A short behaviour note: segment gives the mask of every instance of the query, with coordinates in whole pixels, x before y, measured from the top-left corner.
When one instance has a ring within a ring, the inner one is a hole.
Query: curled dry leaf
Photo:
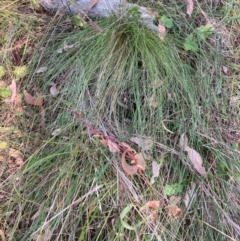
[[[121,145],[127,149],[127,150],[135,155],[137,153],[135,149],[134,150],[131,146],[124,142],[121,142]]]
[[[202,157],[200,155],[197,151],[193,149],[188,146],[188,141],[187,137],[185,133],[183,133],[180,138],[180,147],[184,150],[188,152],[188,156],[193,166],[202,176],[206,176],[207,174],[205,167],[202,166],[203,162]]]
[[[137,153],[134,157],[136,158],[137,162],[137,167],[144,171],[146,168],[146,162],[144,158],[142,153]]]
[[[190,17],[192,15],[193,9],[193,0],[186,0],[187,2],[187,13]]]
[[[92,0],[89,2],[88,9],[88,10],[92,9],[98,2],[100,0]]]
[[[182,212],[181,208],[180,208],[176,205],[171,205],[166,207],[168,210],[169,215],[175,217],[176,218],[180,216]]]
[[[31,105],[38,106],[42,106],[43,104],[43,95],[42,97],[39,93],[37,97],[34,96],[34,97],[30,94],[25,91],[24,96],[26,103]]]
[[[126,151],[124,151],[121,158],[121,162],[123,170],[129,175],[133,175],[137,173],[138,169],[138,166],[136,165],[129,165],[126,161]]]

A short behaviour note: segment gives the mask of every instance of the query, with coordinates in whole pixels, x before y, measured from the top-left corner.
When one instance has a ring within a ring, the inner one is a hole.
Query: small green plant
[[[166,185],[164,188],[164,192],[165,194],[170,196],[179,194],[183,192],[183,185],[179,183],[174,183],[176,184]]]
[[[163,15],[160,20],[161,20],[161,21],[166,27],[170,29],[171,28],[173,27],[173,20],[167,17],[165,16],[167,15]]]
[[[185,40],[184,45],[185,50],[190,51],[197,51],[198,49],[198,45],[196,41],[195,42],[193,34],[189,34]]]
[[[202,25],[198,28],[197,28],[196,32],[199,37],[203,40],[205,41],[213,32],[213,30],[214,30],[212,25],[210,24],[205,24],[207,25]]]
[[[0,86],[0,97],[5,98],[7,98],[11,96],[11,91],[9,87],[9,86],[4,87],[6,86]]]
[[[4,66],[0,66],[0,78],[2,78],[5,74],[6,72]]]

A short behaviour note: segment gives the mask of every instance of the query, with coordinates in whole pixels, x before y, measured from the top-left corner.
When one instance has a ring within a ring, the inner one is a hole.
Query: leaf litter
[[[187,137],[185,133],[183,133],[180,138],[180,143],[179,143],[181,148],[188,153],[188,156],[193,166],[199,174],[200,173],[203,177],[207,176],[207,171],[206,173],[205,167],[201,166],[203,165],[203,161],[202,158],[198,152],[192,148],[191,149],[188,145],[188,141]]]

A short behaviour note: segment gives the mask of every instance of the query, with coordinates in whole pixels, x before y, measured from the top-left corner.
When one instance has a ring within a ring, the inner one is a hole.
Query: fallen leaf
[[[193,165],[193,166],[202,176],[206,176],[207,175],[207,171],[206,173],[205,167],[202,166],[203,162],[203,161],[199,153],[193,149],[189,147],[187,147],[184,149],[188,152],[188,156],[190,160]]]
[[[168,209],[169,215],[175,217],[176,218],[180,216],[182,212],[181,208],[180,208],[176,205],[172,205],[165,207]]]
[[[187,137],[185,133],[183,133],[180,138],[180,142],[179,143],[180,147],[184,149],[185,151],[185,149],[188,145],[188,141]]]
[[[119,152],[120,152],[120,150],[117,144],[109,140],[108,141],[108,145],[110,152],[114,153]]]
[[[26,103],[31,105],[38,106],[42,106],[43,104],[43,97],[40,95],[39,94],[36,98],[34,95],[34,97],[30,94],[25,91],[24,95]]]
[[[64,45],[63,50],[66,51],[74,47],[74,44],[70,45],[66,45],[68,44]]]
[[[166,33],[166,27],[161,23],[159,23],[158,26],[158,30],[161,34],[165,35]]]
[[[173,195],[174,196],[171,196],[169,201],[170,203],[170,205],[175,205],[179,204],[181,200],[181,196],[177,196]]]
[[[159,104],[155,99],[155,98],[156,97],[152,96],[147,100],[149,107],[157,108]]]
[[[4,156],[0,155],[0,163],[5,161],[6,160]]]
[[[161,202],[158,200],[154,200],[152,201],[148,201],[145,205],[148,207],[155,209],[159,209],[160,207]]]
[[[153,141],[152,139],[148,137],[144,138],[140,138],[136,136],[134,137],[133,137],[129,140],[135,143],[140,147],[142,148],[142,151],[146,151],[151,150],[153,145]]]
[[[229,102],[232,107],[237,107],[238,106],[238,102],[240,102],[240,96],[231,96],[230,98],[230,102]]]
[[[121,162],[123,170],[129,175],[133,175],[137,173],[138,169],[138,166],[136,165],[129,165],[126,161],[126,151],[124,151],[121,158]]]
[[[144,171],[146,168],[146,162],[144,158],[142,153],[137,153],[137,155],[136,153],[134,157],[137,159],[137,167]]]
[[[180,138],[180,147],[184,150],[188,152],[188,156],[193,166],[202,176],[206,176],[207,174],[205,167],[202,166],[203,162],[202,157],[200,155],[197,151],[193,149],[188,146],[188,141],[187,137],[185,133],[183,133]]]
[[[152,170],[153,174],[151,178],[151,182],[150,180],[151,184],[152,184],[156,181],[153,179],[159,176],[160,168],[161,165],[156,162],[157,161],[152,161]]]
[[[54,136],[60,133],[61,132],[61,128],[60,128],[53,130],[54,131],[50,134],[53,136]]]
[[[225,66],[222,67],[224,73],[227,74],[228,72],[228,68]]]
[[[50,88],[50,93],[54,96],[56,96],[59,92],[57,88],[55,83],[54,82]]]
[[[110,151],[111,152],[113,153],[120,152],[120,150],[117,144],[108,139],[105,139],[103,138],[99,141],[105,145],[107,145]]]
[[[35,73],[42,73],[46,71],[47,71],[48,67],[44,66],[42,67],[41,67],[35,71],[37,72]]]
[[[15,148],[10,148],[9,152],[9,156],[15,158],[15,159],[18,158],[22,158],[23,156],[20,150],[14,149]]]
[[[17,166],[18,165],[19,166],[23,164],[23,159],[21,158],[16,158],[15,162]]]
[[[40,232],[32,234],[31,237],[32,240],[37,241],[47,241],[51,240],[52,234],[53,233],[51,229],[50,229],[48,225],[44,230],[43,232],[42,230],[40,234]]]
[[[70,45],[69,45],[65,43],[64,42],[64,46],[56,51],[58,52],[56,53],[63,53],[63,52],[68,50],[74,47],[74,44]]]
[[[8,103],[13,103],[15,100],[17,93],[17,88],[16,81],[14,80],[12,80],[12,82],[10,86],[9,87],[12,93],[11,98],[9,99],[5,99],[5,102]]]
[[[193,7],[194,3],[193,5],[193,0],[186,0],[187,2],[187,13],[190,17],[193,11]]]
[[[196,196],[196,192],[195,187],[196,189],[196,183],[192,182],[190,187],[188,189],[186,193],[183,201],[185,205],[186,208],[188,208]]]
[[[88,5],[88,10],[92,9],[98,2],[100,0],[91,0]]]
[[[157,219],[157,215],[156,211],[152,210],[151,211],[151,215],[153,220],[156,221]]]
[[[0,229],[0,236],[2,241],[6,241],[5,235],[4,231]]]
[[[131,146],[124,142],[121,142],[121,145],[126,148],[128,148],[126,149],[130,152],[134,154],[132,155],[135,155],[137,153],[136,150],[131,147]]]

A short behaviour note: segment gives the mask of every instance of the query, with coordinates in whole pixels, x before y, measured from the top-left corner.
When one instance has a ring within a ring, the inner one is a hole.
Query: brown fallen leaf
[[[152,201],[148,201],[146,204],[146,206],[154,209],[159,209],[160,207],[161,202],[158,200],[154,200]]]
[[[157,219],[157,215],[156,211],[152,210],[151,211],[151,216],[154,221],[158,220]]]
[[[165,35],[166,33],[166,27],[161,23],[159,23],[158,26],[158,30],[161,34]]]
[[[22,155],[21,151],[18,150],[13,148],[10,148],[9,153],[8,153],[10,157],[14,158],[15,160],[16,165],[17,165],[19,166],[23,164],[23,153]]]
[[[110,152],[114,153],[119,152],[120,152],[120,150],[117,144],[108,139],[105,139],[103,137],[100,141],[101,143],[107,146],[108,146]]]
[[[187,2],[187,13],[190,17],[192,15],[193,9],[193,4],[194,6],[193,1],[194,0],[186,0]]]
[[[205,167],[202,166],[203,162],[202,158],[198,152],[192,148],[191,149],[188,145],[188,141],[187,137],[185,133],[183,133],[180,138],[180,145],[183,149],[183,150],[187,151],[188,155],[189,158],[193,166],[196,170],[197,171],[203,176],[207,176],[207,171],[206,173]]]
[[[203,162],[202,158],[199,153],[195,150],[187,146],[185,149],[188,153],[188,156],[193,165],[194,168],[203,176],[207,176],[207,171],[206,173],[205,167],[202,166]]]
[[[92,9],[98,2],[100,0],[91,0],[88,5],[88,10]]]
[[[134,155],[137,154],[136,150],[134,149],[128,144],[124,142],[121,142],[121,144],[122,146],[128,148],[126,149]]]
[[[38,106],[42,106],[43,104],[43,95],[42,97],[39,93],[39,95],[35,97],[36,96],[33,96],[25,91],[24,95],[25,101],[26,103],[31,105]]]
[[[180,208],[176,205],[171,205],[166,207],[168,210],[169,215],[175,217],[176,218],[180,216],[182,212],[181,208]]]
[[[126,161],[126,152],[128,151],[124,151],[121,158],[121,162],[123,170],[129,175],[133,175],[137,173],[138,169],[138,166],[136,165],[129,165]]]

